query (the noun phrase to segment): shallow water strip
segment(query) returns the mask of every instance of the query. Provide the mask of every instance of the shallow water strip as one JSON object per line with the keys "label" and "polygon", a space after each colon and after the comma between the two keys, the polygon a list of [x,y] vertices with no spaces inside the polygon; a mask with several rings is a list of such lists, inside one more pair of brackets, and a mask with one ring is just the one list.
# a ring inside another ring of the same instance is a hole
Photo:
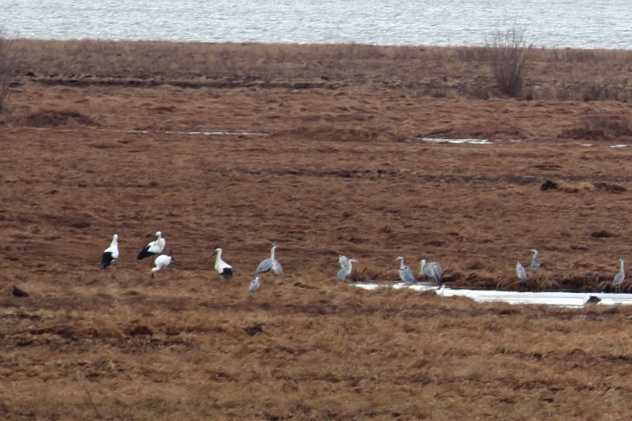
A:
{"label": "shallow water strip", "polygon": [[477,302],[503,302],[515,305],[527,304],[534,305],[542,305],[568,307],[583,307],[590,304],[605,305],[632,305],[632,294],[604,293],[546,292],[530,292],[464,289],[453,289],[444,287],[440,288],[435,285],[425,284],[408,285],[401,283],[388,284],[370,283],[354,283],[356,287],[371,290],[383,287],[391,287],[395,289],[407,288],[419,291],[425,291],[434,290],[438,295],[446,297],[459,296],[467,297]]}

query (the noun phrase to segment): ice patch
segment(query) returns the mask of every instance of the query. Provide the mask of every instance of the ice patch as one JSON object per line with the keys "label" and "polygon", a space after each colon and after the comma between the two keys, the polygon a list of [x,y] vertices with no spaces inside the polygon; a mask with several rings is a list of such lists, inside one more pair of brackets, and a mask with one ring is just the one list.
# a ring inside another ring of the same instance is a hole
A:
{"label": "ice patch", "polygon": [[632,294],[596,293],[550,292],[529,292],[463,289],[439,288],[435,285],[425,284],[408,285],[401,283],[390,284],[368,283],[356,283],[354,286],[368,290],[373,290],[383,287],[391,287],[395,289],[407,288],[419,291],[425,291],[434,290],[437,294],[445,297],[456,296],[464,296],[478,302],[503,302],[515,305],[525,304],[570,307],[583,307],[589,303],[601,305],[632,305]]}
{"label": "ice patch", "polygon": [[494,143],[488,139],[463,138],[458,139],[438,138],[433,138],[425,137],[421,139],[426,142],[442,143],[465,144],[469,144],[490,145]]}

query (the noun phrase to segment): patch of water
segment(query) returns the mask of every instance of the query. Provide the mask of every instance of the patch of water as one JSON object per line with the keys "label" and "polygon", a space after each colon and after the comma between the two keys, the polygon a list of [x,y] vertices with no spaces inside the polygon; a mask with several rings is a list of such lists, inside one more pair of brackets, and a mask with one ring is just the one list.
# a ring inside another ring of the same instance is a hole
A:
{"label": "patch of water", "polygon": [[372,283],[355,283],[354,286],[368,290],[374,290],[378,288],[389,287],[396,289],[407,288],[419,291],[425,291],[434,290],[438,295],[446,297],[455,296],[462,296],[467,297],[477,302],[503,302],[515,305],[540,305],[582,308],[590,303],[601,305],[632,305],[632,294],[594,293],[552,292],[529,292],[507,291],[462,289],[440,288],[430,284],[423,284],[409,285],[401,283],[390,284]]}
{"label": "patch of water", "polygon": [[632,49],[632,32],[629,23],[632,19],[632,3],[626,0],[601,0],[597,3],[591,0],[424,0],[271,0],[247,1],[217,0],[210,2],[194,0],[35,0],[2,0],[1,4],[0,25],[16,37],[48,39],[166,40],[171,41],[292,43],[326,44],[337,43],[353,43],[383,45],[484,45],[496,29],[503,30],[514,25],[525,28],[527,41],[545,47],[605,48]]}
{"label": "patch of water", "polygon": [[464,144],[490,145],[494,143],[488,139],[464,138],[458,138],[454,139],[450,138],[435,138],[425,137],[421,139],[426,142],[441,143]]}

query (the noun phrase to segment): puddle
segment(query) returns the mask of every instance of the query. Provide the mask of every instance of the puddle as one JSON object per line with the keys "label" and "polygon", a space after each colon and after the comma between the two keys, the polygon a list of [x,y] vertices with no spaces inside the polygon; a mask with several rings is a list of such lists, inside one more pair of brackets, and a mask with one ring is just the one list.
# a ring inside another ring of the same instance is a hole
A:
{"label": "puddle", "polygon": [[527,304],[534,305],[542,305],[579,308],[588,304],[609,305],[632,305],[632,294],[594,293],[552,292],[529,292],[461,289],[452,289],[448,287],[439,288],[435,285],[425,284],[408,285],[401,283],[389,284],[367,283],[355,283],[354,286],[368,290],[372,290],[389,286],[395,289],[408,288],[419,291],[426,291],[433,290],[439,295],[447,297],[454,296],[462,296],[467,297],[477,302],[503,302],[515,305]]}
{"label": "puddle", "polygon": [[[169,134],[190,135],[213,136],[256,136],[261,137],[270,135],[264,132],[236,131],[220,131],[216,130],[200,131],[172,131],[168,130],[164,131],[134,130],[118,130],[114,129],[110,130],[106,129],[96,129],[94,130],[107,131],[111,131],[117,133],[144,134]],[[35,130],[46,131],[52,129],[48,127],[36,127]]]}
{"label": "puddle", "polygon": [[153,132],[146,130],[130,130],[128,131],[120,131],[125,133],[146,134],[154,133],[159,134],[167,134],[190,135],[215,136],[267,136],[269,133],[261,132],[237,131],[168,131],[153,131]]}
{"label": "puddle", "polygon": [[463,138],[458,139],[438,138],[433,138],[425,137],[421,140],[426,142],[441,143],[464,144],[490,145],[494,143],[488,139]]}

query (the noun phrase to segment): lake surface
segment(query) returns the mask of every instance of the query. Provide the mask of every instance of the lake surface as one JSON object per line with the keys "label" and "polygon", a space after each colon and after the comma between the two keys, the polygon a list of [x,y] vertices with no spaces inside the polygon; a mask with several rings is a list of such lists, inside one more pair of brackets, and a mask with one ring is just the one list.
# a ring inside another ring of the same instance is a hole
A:
{"label": "lake surface", "polygon": [[518,27],[527,30],[527,40],[538,46],[553,48],[571,47],[584,48],[632,49],[632,2],[625,0],[504,0],[266,0],[248,1],[220,0],[209,1],[191,0],[0,0],[0,24],[11,36],[45,39],[167,40],[172,41],[295,43],[354,43],[384,45],[466,45],[484,45],[492,30]]}

